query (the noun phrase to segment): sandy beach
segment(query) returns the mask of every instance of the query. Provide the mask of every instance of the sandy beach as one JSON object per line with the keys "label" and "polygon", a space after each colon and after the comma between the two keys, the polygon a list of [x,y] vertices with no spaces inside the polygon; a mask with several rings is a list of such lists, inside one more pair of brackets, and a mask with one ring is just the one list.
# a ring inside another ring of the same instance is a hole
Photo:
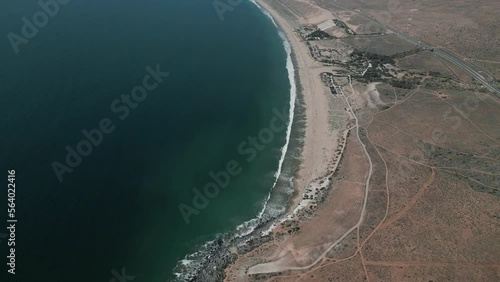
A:
{"label": "sandy beach", "polygon": [[[265,273],[289,269],[290,265],[298,266],[314,262],[307,260],[298,265],[294,261],[294,255],[316,258],[306,254],[319,243],[319,238],[325,242],[340,236],[359,219],[360,203],[358,199],[363,198],[362,187],[358,185],[352,189],[349,185],[338,189],[334,195],[335,199],[322,206],[323,210],[318,214],[333,212],[338,214],[334,216],[322,215],[321,220],[311,221],[303,221],[305,215],[309,214],[311,209],[316,209],[324,199],[322,198],[331,187],[331,181],[339,166],[340,161],[349,141],[348,136],[350,132],[348,128],[352,121],[352,116],[347,111],[344,95],[332,95],[330,90],[321,79],[321,73],[332,71],[332,67],[325,66],[311,57],[307,44],[301,38],[297,31],[300,25],[307,24],[318,24],[332,17],[331,13],[320,9],[313,10],[311,15],[306,18],[293,17],[281,8],[277,2],[257,0],[258,4],[270,14],[283,32],[292,47],[292,52],[297,73],[298,89],[305,106],[305,132],[300,165],[294,179],[294,194],[288,204],[287,213],[274,226],[273,232],[275,238],[280,236],[284,233],[283,226],[298,226],[298,221],[307,224],[301,226],[318,232],[308,232],[280,244],[279,248],[273,248],[276,242],[265,243],[256,248],[255,252],[260,252],[272,249],[272,257],[281,258],[274,262],[257,265],[252,251],[241,257],[226,270],[226,281],[243,281],[246,273]],[[327,244],[322,248],[314,251],[325,251]],[[323,233],[332,239],[321,238]],[[338,224],[331,223],[337,218]],[[364,176],[360,172],[361,182]],[[361,164],[360,169],[366,168]],[[347,219],[342,215],[347,214]]]}
{"label": "sandy beach", "polygon": [[[320,73],[332,69],[323,66],[312,58],[305,43],[301,41],[295,30],[296,27],[292,21],[285,18],[274,8],[267,1],[259,0],[255,0],[259,5],[271,14],[273,18],[285,35],[291,46],[294,59],[295,67],[298,71],[299,77],[297,78],[299,85],[299,90],[305,104],[306,112],[306,130],[300,168],[296,176],[294,185],[296,189],[295,194],[289,205],[289,213],[298,205],[308,183],[317,178],[327,174],[332,165],[331,161],[335,154],[335,150],[338,145],[337,139],[339,138],[340,134],[338,129],[333,129],[330,125],[330,111],[331,95],[320,79]],[[312,20],[320,22],[325,16],[319,13],[318,17]]]}
{"label": "sandy beach", "polygon": [[[485,223],[490,219],[472,223],[463,219],[461,204],[433,204],[435,199],[446,197],[448,203],[468,201],[483,202],[482,207],[492,212],[498,201],[482,192],[497,193],[491,186],[475,187],[477,180],[470,179],[469,187],[464,181],[463,175],[445,170],[435,164],[436,160],[447,167],[453,151],[445,148],[466,148],[473,156],[477,150],[468,139],[477,138],[484,150],[499,143],[489,135],[470,135],[464,139],[453,137],[457,133],[449,130],[450,139],[461,144],[441,143],[439,150],[449,150],[447,154],[436,153],[432,156],[425,146],[419,147],[415,144],[429,144],[429,129],[413,130],[424,125],[450,129],[446,118],[441,116],[446,107],[451,112],[457,109],[447,101],[448,95],[461,99],[477,88],[466,81],[451,80],[435,73],[431,76],[426,68],[439,66],[442,72],[446,67],[441,60],[431,56],[425,63],[425,69],[417,59],[410,67],[418,70],[410,74],[398,59],[409,58],[423,50],[406,37],[399,38],[394,30],[377,24],[354,7],[346,7],[348,2],[292,0],[285,1],[255,0],[259,5],[271,15],[291,45],[297,76],[299,95],[305,109],[305,131],[300,162],[294,180],[294,194],[288,204],[287,213],[250,245],[240,244],[244,248],[235,248],[233,258],[225,270],[224,281],[386,281],[404,281],[412,272],[406,267],[412,263],[420,268],[418,273],[432,280],[441,270],[434,267],[449,266],[447,277],[454,277],[456,271],[448,261],[451,256],[463,265],[487,269],[470,274],[469,281],[477,281],[476,277],[494,277],[495,260],[491,255],[483,260],[484,264],[475,264],[479,256],[463,247],[474,243],[482,248],[495,239],[491,235],[468,243],[474,231],[478,237],[493,233],[491,225]],[[470,175],[486,181],[492,164],[484,165],[484,172],[470,171]],[[480,215],[482,208],[469,206],[466,212]],[[446,257],[436,253],[437,249],[448,249]],[[432,87],[451,89],[446,95]],[[415,248],[421,262],[413,262]],[[493,160],[477,153],[484,163]],[[388,10],[382,3],[378,3],[381,12]],[[401,77],[415,75],[411,82]],[[461,130],[474,131],[480,126],[472,127]],[[464,225],[468,232],[455,230]],[[481,123],[484,117],[477,116],[477,122]],[[414,162],[415,155],[424,160]],[[448,193],[446,189],[454,189],[457,193]],[[440,264],[425,264],[437,260]],[[435,104],[424,104],[431,99]],[[398,10],[393,7],[391,11],[397,14]],[[440,212],[428,212],[442,208]],[[467,164],[464,160],[457,165]],[[430,249],[422,246],[435,246]]]}

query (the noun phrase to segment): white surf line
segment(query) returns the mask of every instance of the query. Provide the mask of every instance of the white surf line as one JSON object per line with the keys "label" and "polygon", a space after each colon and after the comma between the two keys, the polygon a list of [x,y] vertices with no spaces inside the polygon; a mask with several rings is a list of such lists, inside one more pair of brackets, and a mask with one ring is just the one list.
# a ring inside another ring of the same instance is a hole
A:
{"label": "white surf line", "polygon": [[[269,17],[277,29],[280,37],[283,41],[283,45],[287,55],[286,67],[288,71],[288,75],[290,84],[289,118],[289,123],[287,128],[285,145],[281,149],[282,153],[278,165],[278,169],[274,175],[275,179],[272,187],[262,208],[257,217],[247,221],[237,226],[235,229],[238,232],[248,227],[248,230],[235,235],[234,237],[242,237],[252,233],[255,227],[256,226],[251,226],[262,217],[266,209],[271,196],[271,194],[281,174],[283,164],[287,153],[290,140],[294,117],[295,108],[295,104],[297,93],[295,77],[295,70],[291,55],[291,46],[286,37],[270,14],[253,0],[249,1],[254,3],[265,15]],[[190,255],[186,255],[180,262],[185,266],[188,266],[194,263],[194,268],[186,273],[173,273],[177,278],[185,280],[189,278],[192,271],[198,268],[201,263],[197,262],[197,260],[187,258],[194,256],[203,252],[204,251],[199,250]],[[214,240],[205,243],[203,246],[209,246]]]}
{"label": "white surf line", "polygon": [[[278,181],[281,174],[282,168],[286,155],[290,141],[294,115],[296,95],[295,71],[291,56],[291,47],[284,34],[280,31],[279,33],[281,38],[283,39],[283,44],[287,53],[287,62],[286,66],[288,71],[288,75],[290,84],[290,90],[289,113],[289,122],[287,128],[285,145],[281,149],[282,154],[278,165],[278,169],[274,175],[275,179],[272,188],[274,188]],[[262,216],[269,200],[271,196],[271,189],[260,215],[258,216]]]}
{"label": "white surf line", "polygon": [[[277,223],[282,223],[288,220],[293,220],[295,216],[309,204],[312,203],[317,203],[313,200],[303,198],[296,207],[291,214],[285,216],[275,223],[270,227],[266,230],[262,232],[262,235],[266,235],[270,233]],[[341,153],[334,166],[332,167],[331,172],[321,179],[316,182],[326,179],[325,183],[328,185],[330,184],[330,178],[335,172],[337,170],[341,160],[341,156],[345,151],[347,140],[348,133],[356,126],[352,126],[352,127],[345,129],[343,133],[343,141],[341,145]],[[306,191],[310,188],[310,182],[306,187]],[[318,186],[321,188],[322,185]],[[314,192],[313,190],[309,192]],[[307,195],[307,191],[305,194]],[[315,190],[318,191],[318,189]]]}
{"label": "white surf line", "polygon": [[[264,9],[257,3],[253,0],[249,0],[254,4],[268,17],[269,17],[277,29],[280,37],[283,41],[283,46],[287,54],[286,67],[288,71],[288,76],[290,84],[289,116],[289,121],[286,134],[286,141],[284,145],[281,149],[281,156],[278,164],[278,168],[274,175],[275,179],[261,210],[256,218],[247,221],[237,226],[236,230],[240,230],[255,222],[263,216],[271,197],[272,191],[276,185],[282,170],[282,168],[288,149],[291,136],[291,132],[293,124],[295,108],[295,104],[297,93],[295,77],[295,67],[294,67],[291,55],[291,46],[286,37],[279,27],[270,13]],[[246,236],[252,232],[254,228],[250,227],[247,231],[237,236],[239,237]]]}
{"label": "white surf line", "polygon": [[[235,237],[242,237],[251,233],[254,229],[253,224],[262,217],[265,211],[273,190],[281,174],[283,164],[287,153],[290,140],[294,117],[295,108],[295,104],[297,93],[295,77],[295,70],[291,55],[291,46],[286,37],[270,14],[253,0],[249,1],[254,3],[265,15],[269,17],[277,29],[280,37],[283,41],[283,45],[287,54],[287,58],[286,67],[288,71],[288,75],[290,84],[289,118],[289,123],[287,128],[285,145],[281,149],[282,153],[278,165],[278,169],[274,175],[275,179],[272,187],[262,208],[257,217],[247,221],[239,225],[235,228],[237,232],[248,227],[250,228],[246,231],[235,235]],[[192,264],[197,265],[192,269],[196,269],[199,264],[194,260],[187,259],[190,255],[187,255],[181,262],[184,266]],[[173,273],[178,278],[184,279],[192,273]],[[213,240],[205,243],[203,246],[207,246],[213,242]],[[198,254],[203,251],[197,251],[191,255],[192,256]]]}
{"label": "white surf line", "polygon": [[[357,133],[358,140],[362,146],[367,157],[369,162],[369,172],[365,184],[365,194],[360,218],[356,224],[347,231],[336,241],[331,244],[315,261],[310,264],[306,266],[300,267],[290,267],[285,269],[279,271],[292,270],[305,270],[310,268],[317,264],[321,260],[326,256],[326,254],[344,239],[353,231],[360,226],[365,216],[368,194],[368,190],[373,168],[372,162],[365,145],[364,145],[359,136],[359,121],[353,110],[351,105],[342,89],[339,87],[340,90],[345,99],[349,109],[355,119],[356,123]],[[251,269],[259,265],[259,264],[249,268],[248,272],[249,274],[268,273],[276,272],[274,271],[252,272]],[[353,92],[354,94],[354,90],[351,83],[349,83]]]}

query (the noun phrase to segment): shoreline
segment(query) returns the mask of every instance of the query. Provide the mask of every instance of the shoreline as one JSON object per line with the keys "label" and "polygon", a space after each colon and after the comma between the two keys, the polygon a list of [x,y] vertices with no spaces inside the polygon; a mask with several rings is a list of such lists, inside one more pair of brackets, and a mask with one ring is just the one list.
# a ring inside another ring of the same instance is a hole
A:
{"label": "shoreline", "polygon": [[[207,243],[199,264],[188,276],[177,276],[182,281],[224,281],[226,271],[239,255],[246,253],[269,241],[274,230],[278,227],[280,222],[294,216],[296,211],[304,201],[302,196],[308,188],[316,185],[318,181],[333,173],[331,161],[339,144],[340,131],[330,129],[329,101],[330,95],[326,90],[319,78],[320,72],[326,70],[312,58],[306,45],[295,33],[295,28],[267,3],[262,0],[251,0],[266,16],[270,17],[283,41],[283,46],[288,54],[286,43],[289,43],[291,59],[296,90],[296,100],[295,111],[299,111],[298,108],[303,108],[303,113],[293,113],[292,127],[297,127],[296,122],[301,123],[301,136],[302,142],[298,148],[300,156],[295,165],[291,176],[293,183],[293,191],[289,194],[286,203],[280,207],[283,211],[278,214],[265,213],[277,183],[271,188],[262,210],[258,216],[240,225],[245,232],[238,234],[236,230]],[[284,159],[289,158],[290,149],[289,147]],[[315,71],[311,71],[311,67],[316,67]],[[244,226],[250,223],[254,226]],[[292,92],[294,86],[290,84]]]}
{"label": "shoreline", "polygon": [[[276,214],[266,212],[274,191],[283,173],[283,167],[289,158],[294,158],[290,155],[293,150],[301,151],[303,146],[299,144],[298,148],[290,148],[291,139],[297,128],[297,123],[302,123],[304,114],[298,113],[299,108],[303,107],[303,93],[293,45],[290,41],[288,32],[275,20],[275,16],[254,0],[250,0],[266,16],[270,18],[283,42],[283,48],[287,56],[285,67],[288,71],[290,86],[289,116],[290,122],[286,135],[286,141],[281,149],[283,153],[278,160],[278,169],[275,174],[276,178],[263,205],[262,209],[256,217],[239,225],[232,231],[217,235],[216,239],[207,242],[196,251],[187,255],[184,259],[180,260],[174,269],[175,281],[218,281],[225,278],[225,269],[237,258],[233,248],[238,248],[237,252],[247,252],[270,240],[268,231],[273,229],[276,223],[287,215],[291,208],[290,201],[296,194],[296,188],[290,195],[283,212]],[[192,263],[197,264],[194,268],[187,271],[175,272],[182,264],[187,270]],[[294,165],[292,179],[295,179],[295,174],[301,164],[301,159]]]}
{"label": "shoreline", "polygon": [[238,249],[239,256],[224,268],[224,281],[232,281],[241,279],[252,271],[255,264],[248,260],[244,262],[247,255],[270,240],[274,240],[293,230],[286,230],[290,225],[295,226],[298,222],[302,222],[305,214],[309,214],[322,204],[328,192],[333,189],[329,184],[338,170],[346,148],[350,131],[347,127],[349,117],[344,111],[340,114],[331,112],[333,105],[337,102],[329,89],[321,80],[321,74],[325,72],[331,72],[331,67],[323,65],[311,56],[308,46],[297,33],[297,28],[307,24],[318,24],[323,21],[325,16],[331,18],[331,13],[323,13],[312,21],[305,22],[289,14],[285,7],[276,7],[276,2],[261,0],[252,0],[266,13],[270,15],[291,46],[294,65],[297,75],[296,79],[304,112],[304,133],[302,147],[299,162],[294,172],[293,183],[294,189],[284,207],[285,211],[267,224],[261,237],[255,240],[244,249]]}
{"label": "shoreline", "polygon": [[[288,64],[289,62],[294,73],[289,73],[289,77],[293,74],[293,84],[291,79],[290,82],[290,96],[294,91],[294,105],[293,110],[298,112],[298,108],[301,102],[303,107],[305,106],[303,100],[303,88],[301,83],[300,70],[297,60],[296,54],[294,50],[295,47],[291,41],[290,38],[289,30],[284,28],[276,18],[276,15],[270,12],[270,8],[262,6],[262,1],[258,0],[249,0],[255,5],[267,16],[269,17],[275,26],[279,35],[283,40],[283,46],[287,55],[287,63],[286,68],[290,71]],[[277,222],[279,218],[287,215],[292,207],[290,200],[294,198],[297,191],[296,187],[297,172],[302,163],[300,159],[294,168],[294,172],[292,176],[293,188],[293,192],[291,193],[284,209],[284,213],[277,216],[270,220]],[[295,120],[300,118],[298,113],[294,112],[295,113],[290,112],[290,132],[287,132],[287,148],[290,140],[293,128],[298,126],[296,122],[304,122],[300,120]],[[265,213],[265,209],[272,195],[272,193],[279,179],[279,175],[278,175],[269,193],[269,197],[267,199],[261,212],[260,216]],[[284,160],[290,151],[289,147],[283,156]],[[303,148],[297,148],[302,152]],[[277,172],[281,172],[281,166]],[[293,103],[290,100],[290,105]],[[291,50],[287,50],[288,47]]]}
{"label": "shoreline", "polygon": [[[250,0],[253,4],[257,6],[265,15],[269,17],[275,25],[279,34],[284,36],[284,40],[288,43],[290,49],[290,54],[292,62],[292,66],[294,71],[294,76],[296,92],[296,99],[302,98],[302,103],[303,101],[304,90],[301,83],[300,70],[297,59],[296,54],[296,45],[293,44],[291,39],[294,34],[290,34],[290,30],[284,27],[281,20],[280,16],[265,3],[261,0]],[[302,158],[298,163],[294,170],[295,172],[293,176],[293,186],[294,190],[290,196],[286,204],[285,210],[283,214],[276,217],[273,224],[277,223],[281,217],[283,218],[287,216],[294,207],[292,200],[297,197],[297,184],[296,180],[299,176],[297,174],[302,163]],[[304,107],[308,106],[304,102]],[[304,146],[299,149],[302,151]],[[295,120],[291,120],[292,124]],[[272,226],[269,231],[273,229]],[[269,201],[269,198],[266,200]]]}
{"label": "shoreline", "polygon": [[[284,35],[291,46],[296,74],[296,78],[299,96],[303,99],[305,110],[305,118],[306,122],[305,129],[304,143],[300,160],[294,178],[294,191],[287,204],[285,213],[283,217],[289,215],[300,204],[302,195],[309,184],[314,180],[330,173],[332,167],[328,161],[335,155],[333,152],[341,143],[337,140],[341,135],[339,131],[329,135],[326,131],[330,130],[328,122],[329,117],[328,96],[323,96],[325,90],[324,86],[319,80],[319,76],[322,69],[325,69],[322,65],[317,63],[310,55],[306,45],[296,34],[295,28],[283,15],[264,0],[252,0],[273,18],[279,29]],[[311,68],[317,68],[317,71],[311,71]],[[334,137],[331,139],[325,140],[325,137]],[[327,152],[323,153],[318,147]]]}
{"label": "shoreline", "polygon": [[[251,234],[218,248],[217,255],[225,260],[218,260],[205,266],[192,281],[238,281],[265,280],[271,277],[281,279],[308,274],[311,267],[321,275],[324,267],[330,267],[329,261],[338,259],[329,252],[346,252],[353,255],[344,259],[341,253],[339,261],[355,262],[355,256],[384,221],[389,212],[390,198],[386,162],[377,150],[385,166],[385,191],[382,183],[370,182],[374,171],[370,149],[367,143],[371,141],[366,130],[373,120],[364,128],[361,121],[378,109],[377,105],[397,104],[397,92],[392,84],[396,102],[389,99],[378,101],[376,105],[370,103],[372,98],[381,98],[377,89],[372,89],[374,80],[366,80],[354,75],[354,87],[351,75],[353,66],[356,74],[361,73],[355,60],[348,60],[348,68],[343,63],[339,66],[318,63],[314,47],[304,42],[298,34],[298,27],[316,26],[333,17],[330,11],[318,5],[308,18],[297,16],[296,7],[291,4],[268,0],[250,0],[270,17],[289,43],[295,69],[298,98],[304,109],[304,134],[298,164],[293,172],[293,190],[286,203],[280,207],[286,210],[277,216],[261,220]],[[381,187],[372,191],[386,193],[385,215],[373,230],[380,217],[368,217],[380,208],[368,205],[370,185]],[[344,79],[334,83],[335,91],[324,91],[332,85],[324,85],[319,82],[327,72],[341,70]],[[357,269],[369,279],[367,270],[360,255],[362,268],[358,265],[334,266],[338,269]],[[351,250],[346,247],[357,243],[357,249]],[[357,229],[357,239],[351,236]],[[401,91],[403,96],[407,95],[406,91]],[[406,102],[410,96],[399,103]],[[363,104],[365,98],[368,104]]]}

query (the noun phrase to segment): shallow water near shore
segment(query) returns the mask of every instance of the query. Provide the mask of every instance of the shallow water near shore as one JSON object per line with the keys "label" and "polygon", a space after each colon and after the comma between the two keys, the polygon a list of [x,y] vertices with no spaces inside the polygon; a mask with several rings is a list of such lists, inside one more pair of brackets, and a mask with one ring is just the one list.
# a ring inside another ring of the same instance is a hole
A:
{"label": "shallow water near shore", "polygon": [[[0,96],[1,134],[1,146],[2,171],[12,168],[17,170],[18,255],[19,279],[29,281],[108,281],[113,278],[112,269],[120,272],[123,268],[138,281],[163,281],[172,279],[176,263],[205,243],[255,217],[259,214],[274,182],[287,131],[280,131],[250,162],[238,152],[238,145],[268,126],[274,115],[273,109],[290,109],[290,86],[283,43],[271,21],[251,3],[244,2],[227,14],[221,23],[211,1],[93,1],[73,1],[62,7],[58,14],[15,54],[8,40],[0,42],[0,80],[6,94]],[[66,145],[75,148],[85,137],[81,131],[96,129],[103,118],[109,118],[117,128],[111,133],[105,134],[101,143],[59,182],[51,166],[54,161],[65,163]],[[208,173],[225,170],[231,160],[238,162],[241,171],[205,208],[190,216],[187,225],[179,209],[179,203],[193,206],[194,188],[201,190],[211,179]],[[122,120],[110,107],[113,101],[142,83],[147,65],[171,74]],[[0,27],[2,33],[21,33],[23,15],[29,18],[40,9],[36,1],[3,3],[0,15],[6,24]],[[284,163],[283,172],[290,174],[292,169]]]}

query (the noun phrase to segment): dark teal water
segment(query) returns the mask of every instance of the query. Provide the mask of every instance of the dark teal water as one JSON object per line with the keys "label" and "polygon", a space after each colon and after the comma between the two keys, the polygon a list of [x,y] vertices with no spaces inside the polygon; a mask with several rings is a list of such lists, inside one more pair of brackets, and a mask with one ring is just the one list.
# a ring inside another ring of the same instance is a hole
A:
{"label": "dark teal water", "polygon": [[[172,270],[178,261],[217,234],[229,231],[257,214],[273,183],[281,148],[285,142],[285,131],[280,132],[250,163],[236,150],[239,144],[270,123],[273,108],[283,109],[289,102],[289,85],[282,42],[270,20],[253,5],[245,2],[225,15],[225,21],[221,22],[210,1],[194,0],[108,0],[71,0],[27,43],[19,45],[19,53],[15,54],[7,36],[8,32],[21,33],[23,15],[32,20],[33,14],[41,9],[35,1],[8,1],[0,2],[0,58],[0,174],[2,189],[0,210],[2,233],[7,219],[7,169],[16,169],[16,276],[6,276],[7,245],[4,239],[0,244],[3,281],[111,281],[113,269],[135,276],[134,281],[164,281],[172,278]],[[220,194],[186,224],[178,208],[181,203],[190,204],[194,195],[192,189],[210,182],[209,171],[222,171],[230,160],[238,161],[242,170]],[[66,146],[74,148],[85,138],[81,131],[97,128],[102,118],[109,118],[115,127],[72,172],[63,175],[63,183],[59,182],[51,165],[55,161],[65,164]],[[110,107],[113,101],[142,83],[146,66],[158,66],[170,75],[122,120]]]}

